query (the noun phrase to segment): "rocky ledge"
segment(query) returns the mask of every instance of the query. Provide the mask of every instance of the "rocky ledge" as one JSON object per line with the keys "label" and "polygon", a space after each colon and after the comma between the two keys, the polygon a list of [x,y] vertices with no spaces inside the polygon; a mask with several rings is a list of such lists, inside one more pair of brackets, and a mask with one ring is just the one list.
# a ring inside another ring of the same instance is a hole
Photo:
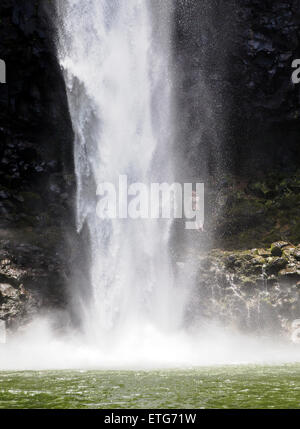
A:
{"label": "rocky ledge", "polygon": [[224,326],[230,326],[240,330],[260,334],[274,334],[291,338],[295,324],[295,320],[300,318],[300,245],[296,246],[288,242],[281,241],[273,243],[269,249],[258,248],[250,250],[233,251],[213,250],[207,255],[200,256],[196,266],[197,284],[192,305],[191,314],[199,314],[202,318],[213,319],[220,322]]}
{"label": "rocky ledge", "polygon": [[[189,273],[196,277],[195,289],[188,313],[190,318],[194,319],[198,318],[203,323],[211,321],[238,331],[253,333],[257,335],[275,335],[290,339],[293,338],[295,321],[300,318],[300,247],[284,241],[272,243],[270,248],[259,248],[248,250],[227,251],[215,249],[206,254],[190,255],[194,269],[189,264],[177,262],[178,269],[188,266]],[[22,241],[14,232],[14,237],[2,235],[1,240],[2,249],[0,255],[0,320],[5,320],[9,331],[28,323],[38,313],[67,308],[68,299],[66,285],[70,279],[69,267],[63,264],[59,252],[54,252],[50,239],[53,230],[49,236],[31,237],[31,241],[24,242],[24,231],[22,231]]]}
{"label": "rocky ledge", "polygon": [[53,243],[55,236],[55,231],[45,231],[43,235],[38,235],[31,231],[9,231],[0,230],[0,320],[4,320],[9,331],[12,331],[27,324],[36,315],[41,311],[44,313],[53,309],[61,309],[65,308],[67,300],[65,282],[68,274],[66,265],[61,262],[62,258],[59,253],[59,249],[54,250]]}

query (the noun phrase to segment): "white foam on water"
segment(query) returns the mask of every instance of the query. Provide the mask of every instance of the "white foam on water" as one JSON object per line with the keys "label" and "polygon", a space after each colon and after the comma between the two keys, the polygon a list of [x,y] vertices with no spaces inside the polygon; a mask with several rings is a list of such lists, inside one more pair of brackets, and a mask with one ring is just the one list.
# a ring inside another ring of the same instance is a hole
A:
{"label": "white foam on water", "polygon": [[190,333],[183,330],[167,334],[149,324],[148,328],[132,329],[108,347],[101,347],[96,342],[93,346],[86,338],[73,332],[68,335],[62,336],[53,333],[50,321],[46,319],[39,319],[34,322],[24,331],[10,338],[8,344],[0,346],[0,370],[94,369],[105,370],[109,369],[128,370],[170,368],[185,368],[220,365],[261,364],[269,365],[299,362],[300,350],[299,345],[283,342],[275,338],[260,338],[256,336],[244,335],[217,327],[206,327],[205,332],[201,332],[200,328]]}

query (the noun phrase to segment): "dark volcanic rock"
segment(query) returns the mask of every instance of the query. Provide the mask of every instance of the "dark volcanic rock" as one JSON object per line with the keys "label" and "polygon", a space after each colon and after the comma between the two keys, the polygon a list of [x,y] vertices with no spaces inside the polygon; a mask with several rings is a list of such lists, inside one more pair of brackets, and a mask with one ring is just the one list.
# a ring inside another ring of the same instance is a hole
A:
{"label": "dark volcanic rock", "polygon": [[0,239],[1,250],[0,253],[0,319],[5,320],[8,328],[14,329],[27,322],[42,309],[49,308],[62,309],[66,308],[66,290],[65,283],[68,277],[68,268],[67,264],[62,262],[62,254],[54,253],[54,246],[46,235],[39,239],[32,234],[30,243],[29,237],[23,235],[24,231],[21,231],[18,237],[14,231],[13,235],[8,233],[5,239]]}
{"label": "dark volcanic rock", "polygon": [[298,242],[300,238],[299,218],[300,214],[299,186],[300,132],[299,85],[294,85],[291,80],[293,59],[300,58],[299,34],[300,30],[300,0],[176,0],[176,19],[174,48],[175,80],[175,89],[177,105],[176,168],[179,180],[204,182],[206,187],[205,226],[216,247],[238,248],[263,247],[274,241],[280,240]]}
{"label": "dark volcanic rock", "polygon": [[[289,252],[285,251],[284,257],[271,256],[270,249],[255,249],[243,251],[231,251],[213,250],[207,255],[201,257],[197,270],[197,285],[195,289],[191,306],[191,314],[198,315],[205,319],[218,321],[224,326],[233,326],[242,331],[254,332],[258,334],[274,334],[286,337],[291,335],[293,321],[299,318],[300,310],[300,291],[299,287],[300,273],[300,264],[294,256],[295,247],[289,244]],[[210,260],[209,265],[204,261]]]}
{"label": "dark volcanic rock", "polygon": [[73,135],[68,109],[64,81],[57,59],[51,23],[53,12],[53,4],[46,0],[37,1],[25,0],[2,0],[0,4],[0,58],[6,61],[7,69],[7,83],[0,85],[0,257],[1,264],[0,275],[1,290],[0,319],[5,319],[10,326],[20,319],[27,320],[29,316],[43,306],[65,306],[65,287],[67,268],[62,268],[66,261],[68,252],[66,242],[67,229],[73,235],[73,192],[74,188],[72,147]]}
{"label": "dark volcanic rock", "polygon": [[235,61],[232,68],[232,73],[236,81],[236,91],[234,91],[234,126],[232,150],[236,157],[236,168],[239,173],[244,175],[255,174],[273,169],[280,169],[292,171],[299,166],[299,117],[300,113],[299,104],[299,85],[294,85],[291,80],[293,70],[291,66],[294,59],[300,58],[299,32],[300,28],[300,0],[270,0],[266,1],[252,0],[243,0],[238,2],[240,13],[238,18],[239,38]]}
{"label": "dark volcanic rock", "polygon": [[[60,216],[62,211],[70,210],[73,164],[72,157],[72,130],[69,116],[64,83],[53,43],[53,33],[50,23],[50,2],[43,0],[38,2],[15,0],[1,1],[0,10],[1,19],[0,26],[0,55],[7,63],[7,84],[0,85],[0,199],[1,226],[8,228],[19,226],[44,226]],[[62,195],[67,192],[70,196],[69,200],[65,201]],[[57,191],[53,192],[53,183]]]}
{"label": "dark volcanic rock", "polygon": [[285,242],[274,242],[276,243],[272,243],[271,248],[271,254],[274,256],[281,256],[283,252],[283,250],[282,249],[287,246],[288,246],[289,243]]}
{"label": "dark volcanic rock", "polygon": [[249,177],[254,177],[274,169],[284,169],[291,171],[298,167],[300,155],[299,135],[300,127],[299,91],[300,85],[294,85],[291,80],[293,70],[291,66],[294,59],[300,58],[299,32],[300,28],[300,0],[213,0],[176,0],[176,27],[175,62],[177,69],[177,82],[176,91],[179,105],[177,121],[178,127],[178,152],[183,144],[182,156],[191,169],[191,175],[202,178],[212,174],[217,178],[225,171]]}

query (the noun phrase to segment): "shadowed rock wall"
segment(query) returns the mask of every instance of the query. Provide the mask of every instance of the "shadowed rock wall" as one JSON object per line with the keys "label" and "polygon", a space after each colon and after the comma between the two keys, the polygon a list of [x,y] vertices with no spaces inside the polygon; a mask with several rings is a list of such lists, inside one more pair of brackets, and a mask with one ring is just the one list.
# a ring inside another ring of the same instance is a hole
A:
{"label": "shadowed rock wall", "polygon": [[65,234],[67,228],[72,229],[73,219],[72,203],[74,186],[72,144],[73,137],[63,78],[57,60],[53,37],[54,33],[49,17],[53,16],[52,3],[46,0],[39,1],[27,0],[2,0],[0,4],[0,58],[5,60],[7,68],[7,83],[0,85],[0,253],[1,260],[0,273],[0,300],[2,304],[0,316],[10,323],[17,315],[29,311],[30,303],[34,306],[52,305],[57,306],[64,305],[64,286],[67,274],[67,248]]}

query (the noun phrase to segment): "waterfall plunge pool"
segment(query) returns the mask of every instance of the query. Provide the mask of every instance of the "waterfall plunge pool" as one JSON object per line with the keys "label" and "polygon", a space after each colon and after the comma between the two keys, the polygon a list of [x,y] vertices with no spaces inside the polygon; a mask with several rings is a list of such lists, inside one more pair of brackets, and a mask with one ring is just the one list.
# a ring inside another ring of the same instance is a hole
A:
{"label": "waterfall plunge pool", "polygon": [[81,370],[63,371],[38,371],[0,372],[0,408],[15,409],[145,409],[165,408],[208,409],[232,408],[237,409],[294,409],[300,407],[300,364],[286,364],[282,365],[237,365],[219,366],[180,370],[122,371],[85,371]]}

